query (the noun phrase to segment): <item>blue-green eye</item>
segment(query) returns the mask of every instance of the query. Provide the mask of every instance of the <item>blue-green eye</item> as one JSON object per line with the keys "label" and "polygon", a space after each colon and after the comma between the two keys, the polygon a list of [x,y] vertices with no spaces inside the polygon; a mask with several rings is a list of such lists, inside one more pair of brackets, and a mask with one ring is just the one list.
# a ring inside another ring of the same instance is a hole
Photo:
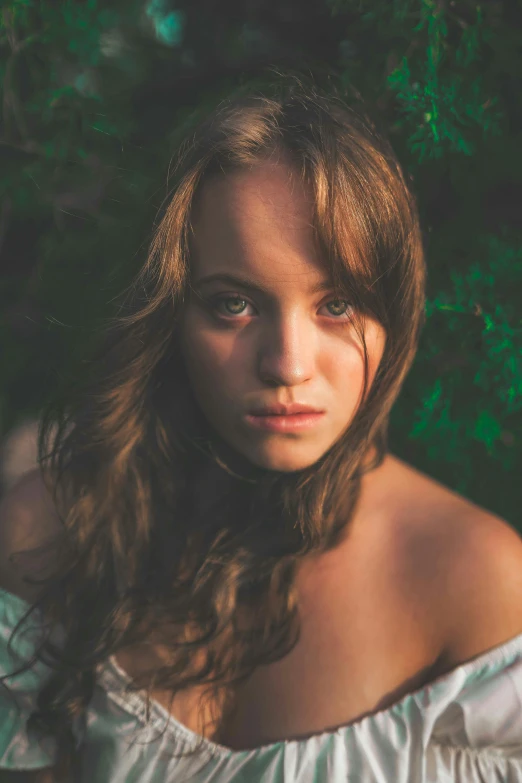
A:
{"label": "blue-green eye", "polygon": [[351,305],[346,301],[348,300],[339,299],[335,299],[328,302],[326,306],[330,306],[332,304],[344,303],[345,305],[342,312],[340,313],[334,313],[334,315],[344,315],[346,312],[347,308],[350,308],[350,315],[351,313]]}
{"label": "blue-green eye", "polygon": [[[216,311],[220,303],[231,302],[246,304],[250,304],[245,299],[238,295],[233,295],[224,297],[216,298],[212,300],[213,307]],[[241,315],[243,311],[239,312],[235,310],[229,311],[226,314],[232,316],[237,315]],[[235,307],[235,305],[232,306]]]}

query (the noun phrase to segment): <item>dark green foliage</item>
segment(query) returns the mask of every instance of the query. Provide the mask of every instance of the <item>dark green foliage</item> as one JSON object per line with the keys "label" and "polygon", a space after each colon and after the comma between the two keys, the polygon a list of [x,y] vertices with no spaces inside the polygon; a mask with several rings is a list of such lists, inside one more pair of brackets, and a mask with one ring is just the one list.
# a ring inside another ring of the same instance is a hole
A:
{"label": "dark green foliage", "polygon": [[429,263],[427,320],[418,357],[392,415],[390,450],[521,528],[522,416],[521,83],[522,10],[519,3],[428,0],[283,0],[277,3],[144,0],[84,1],[18,0],[1,5],[0,30],[0,353],[0,436],[28,416],[37,415],[45,395],[68,374],[83,369],[81,358],[97,324],[112,312],[112,300],[143,262],[155,215],[167,192],[167,172],[172,153],[188,122],[214,105],[231,88],[266,76],[265,65],[307,69],[340,85],[354,86],[381,118],[418,197]]}

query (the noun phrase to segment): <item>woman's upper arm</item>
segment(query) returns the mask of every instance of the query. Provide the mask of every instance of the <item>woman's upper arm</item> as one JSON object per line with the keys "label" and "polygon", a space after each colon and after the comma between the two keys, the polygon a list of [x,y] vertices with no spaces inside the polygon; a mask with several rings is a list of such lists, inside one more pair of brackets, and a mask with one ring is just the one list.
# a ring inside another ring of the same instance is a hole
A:
{"label": "woman's upper arm", "polygon": [[49,493],[37,468],[24,475],[0,500],[0,587],[30,602],[36,599],[38,588],[27,584],[23,579],[23,569],[16,564],[12,556],[19,552],[38,547],[51,539],[60,529],[59,518]]}
{"label": "woman's upper arm", "polygon": [[[38,469],[24,475],[0,500],[0,588],[31,602],[37,598],[38,587],[27,584],[22,577],[28,570],[17,565],[11,557],[18,552],[37,547],[44,543],[59,530],[59,517],[53,509],[52,501]],[[26,770],[0,768],[0,783],[56,783],[56,778],[53,767],[48,766],[39,768]],[[0,675],[3,668],[0,661]],[[4,714],[0,707],[0,715]]]}

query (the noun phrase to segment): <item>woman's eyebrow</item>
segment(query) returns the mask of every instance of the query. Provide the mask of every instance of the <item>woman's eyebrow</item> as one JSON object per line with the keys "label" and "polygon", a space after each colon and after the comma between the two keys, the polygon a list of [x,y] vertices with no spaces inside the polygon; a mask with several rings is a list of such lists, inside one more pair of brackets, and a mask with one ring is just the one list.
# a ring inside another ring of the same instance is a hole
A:
{"label": "woman's eyebrow", "polygon": [[[247,277],[225,273],[218,273],[202,277],[193,284],[196,289],[206,284],[213,282],[223,282],[232,284],[237,286],[264,294],[270,296],[270,291],[253,280]],[[322,280],[314,284],[309,287],[309,293],[312,294],[335,288],[330,280]]]}

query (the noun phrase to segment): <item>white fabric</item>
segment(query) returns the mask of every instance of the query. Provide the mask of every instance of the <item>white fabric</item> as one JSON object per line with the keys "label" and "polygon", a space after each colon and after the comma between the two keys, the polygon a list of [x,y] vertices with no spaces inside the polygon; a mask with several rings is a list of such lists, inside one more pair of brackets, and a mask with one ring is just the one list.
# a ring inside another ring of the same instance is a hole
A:
{"label": "white fabric", "polygon": [[[358,783],[522,783],[522,634],[458,667],[386,709],[338,729],[300,741],[280,741],[253,750],[233,751],[205,739],[200,756],[176,760],[171,754],[194,747],[201,738],[172,717],[160,704],[153,702],[147,722],[145,697],[122,691],[129,678],[112,657],[98,669],[98,680],[83,729],[74,728],[82,749],[82,783],[271,783],[311,783],[328,781]],[[44,767],[52,763],[55,748],[51,741],[42,749],[25,732],[25,721],[34,704],[35,693],[48,675],[43,665],[7,683],[15,689],[20,708],[15,710],[4,690],[0,687],[0,770]],[[29,643],[22,644],[15,636],[16,659],[7,656],[6,644],[13,626],[29,606],[19,598],[0,589],[0,675],[7,673],[29,652]]]}

